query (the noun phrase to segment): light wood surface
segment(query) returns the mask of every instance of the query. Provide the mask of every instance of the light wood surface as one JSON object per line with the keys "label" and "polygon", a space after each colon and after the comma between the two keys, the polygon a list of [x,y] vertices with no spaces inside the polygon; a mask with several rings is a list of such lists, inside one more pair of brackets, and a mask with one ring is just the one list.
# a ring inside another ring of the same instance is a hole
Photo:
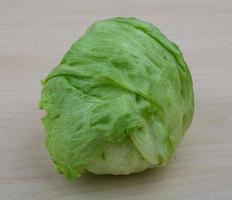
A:
{"label": "light wood surface", "polygon": [[[100,200],[107,199],[133,200],[232,200],[232,74],[232,0],[175,0],[171,1],[159,0],[126,0],[122,1],[106,0],[74,0],[70,1],[46,0],[37,1],[31,0],[0,0],[0,200],[49,200],[53,199],[62,200]],[[40,80],[55,66],[72,43],[85,32],[86,28],[95,20],[107,18],[115,16],[135,16],[151,22],[157,26],[172,40],[179,44],[190,67],[194,83],[196,107],[194,120],[182,143],[177,150],[174,159],[165,167],[146,171],[140,174],[128,176],[98,176],[90,174],[84,174],[80,179],[73,181],[68,181],[54,170],[44,145],[44,132],[40,119],[43,113],[36,108],[40,95]]]}

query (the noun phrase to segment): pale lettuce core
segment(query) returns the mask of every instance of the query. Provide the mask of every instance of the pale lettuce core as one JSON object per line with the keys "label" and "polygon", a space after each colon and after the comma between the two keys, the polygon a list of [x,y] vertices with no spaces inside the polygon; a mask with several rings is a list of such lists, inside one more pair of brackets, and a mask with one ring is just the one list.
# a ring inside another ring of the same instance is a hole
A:
{"label": "pale lettuce core", "polygon": [[172,156],[192,120],[194,107],[192,82],[190,73],[179,48],[165,37],[156,27],[149,23],[135,18],[125,18],[121,17],[95,22],[78,41],[74,43],[65,55],[59,65],[52,70],[43,82],[42,94],[40,105],[47,113],[43,119],[43,123],[46,131],[46,145],[57,170],[69,178],[79,177],[85,170],[98,174],[127,174],[139,172],[152,167],[165,165]]}

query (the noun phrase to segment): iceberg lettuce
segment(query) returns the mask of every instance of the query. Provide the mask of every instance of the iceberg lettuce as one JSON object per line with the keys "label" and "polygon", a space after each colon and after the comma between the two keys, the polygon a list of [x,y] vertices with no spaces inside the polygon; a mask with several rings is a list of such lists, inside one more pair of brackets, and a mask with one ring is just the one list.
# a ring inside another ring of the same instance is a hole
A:
{"label": "iceberg lettuce", "polygon": [[61,61],[48,75],[42,82],[42,91],[40,105],[42,109],[46,111],[46,115],[43,119],[46,135],[46,146],[58,171],[62,173],[69,178],[79,177],[85,170],[98,174],[127,174],[140,172],[148,168],[165,165],[171,158],[177,146],[182,139],[192,120],[194,108],[194,100],[191,76],[186,63],[178,46],[166,38],[156,27],[149,23],[135,18],[125,18],[120,17],[95,22],[81,38],[72,45]]}

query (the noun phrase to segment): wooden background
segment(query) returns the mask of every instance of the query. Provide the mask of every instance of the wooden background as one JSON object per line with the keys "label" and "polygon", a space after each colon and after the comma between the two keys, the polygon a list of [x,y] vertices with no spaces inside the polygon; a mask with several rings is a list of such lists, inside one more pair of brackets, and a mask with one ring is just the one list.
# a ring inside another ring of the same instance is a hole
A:
{"label": "wooden background", "polygon": [[[53,199],[60,200],[102,200],[106,199],[125,200],[232,200],[232,195],[232,35],[232,0],[175,0],[171,1],[161,0],[121,0],[74,0],[70,1],[52,0],[0,0],[0,200],[49,200]],[[73,181],[68,181],[54,170],[46,150],[43,145],[44,139],[44,132],[40,119],[43,113],[37,109],[40,95],[40,87],[39,80],[55,66],[72,43],[85,32],[86,28],[95,20],[107,18],[114,16],[135,16],[149,21],[157,26],[172,40],[179,44],[190,67],[194,82],[196,109],[194,120],[182,143],[175,153],[175,158],[165,167],[146,171],[140,174],[129,176],[98,176],[90,174],[83,175],[80,179]]]}

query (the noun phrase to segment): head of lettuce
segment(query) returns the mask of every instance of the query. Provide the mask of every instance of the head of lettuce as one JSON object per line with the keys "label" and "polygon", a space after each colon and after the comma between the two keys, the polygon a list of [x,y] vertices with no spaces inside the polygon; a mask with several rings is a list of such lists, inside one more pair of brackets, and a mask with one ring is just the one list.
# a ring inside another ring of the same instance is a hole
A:
{"label": "head of lettuce", "polygon": [[64,56],[59,65],[54,68],[42,82],[42,94],[40,105],[46,112],[43,122],[46,132],[46,146],[58,171],[62,173],[69,178],[79,177],[85,170],[98,174],[127,174],[140,172],[148,168],[165,165],[168,161],[188,128],[192,120],[194,107],[192,81],[190,73],[179,48],[165,37],[156,27],[149,23],[135,18],[124,18],[120,17],[97,22],[93,24],[81,38],[76,42],[72,46]]}

